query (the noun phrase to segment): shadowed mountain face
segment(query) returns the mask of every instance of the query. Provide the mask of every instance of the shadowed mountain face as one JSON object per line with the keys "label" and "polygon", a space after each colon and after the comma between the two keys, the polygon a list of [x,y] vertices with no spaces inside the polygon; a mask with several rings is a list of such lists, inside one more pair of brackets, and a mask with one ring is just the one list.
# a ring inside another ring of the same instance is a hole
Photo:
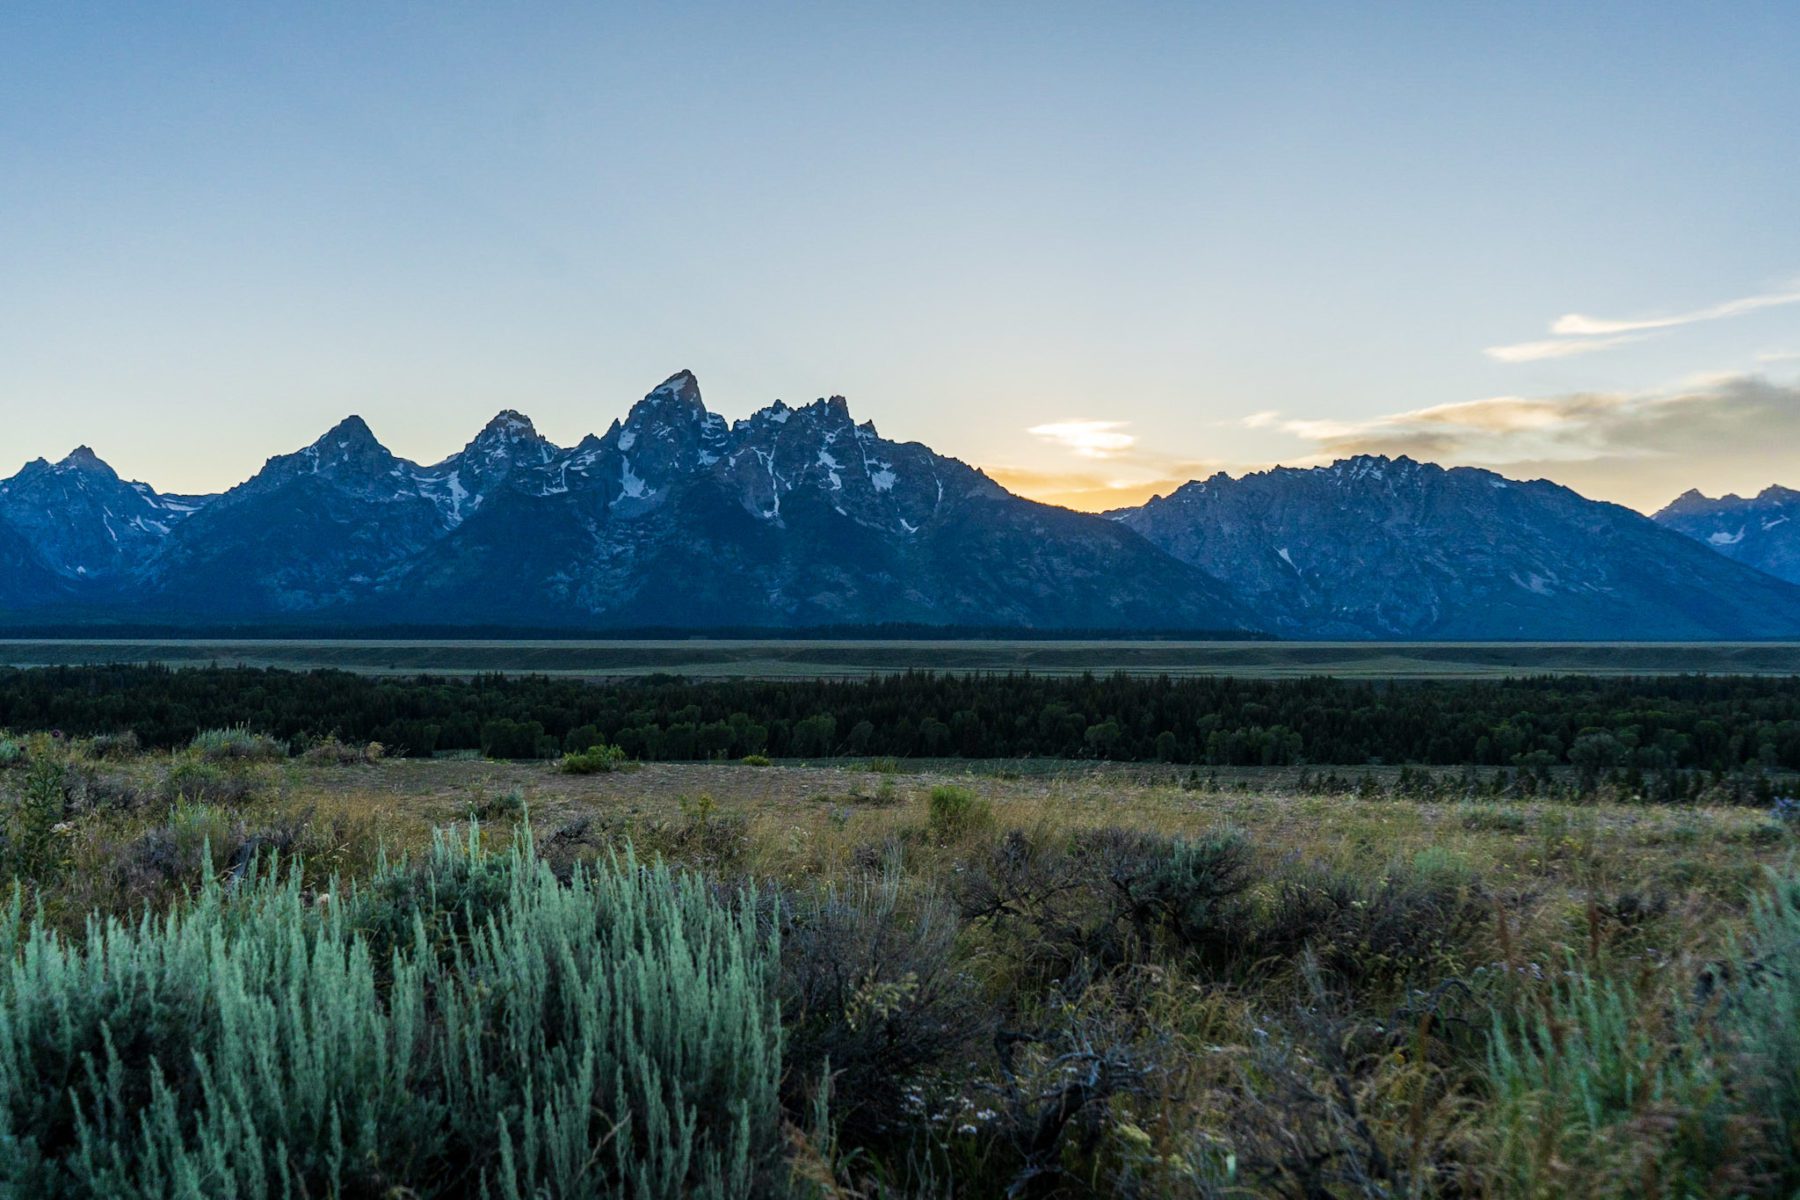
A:
{"label": "shadowed mountain face", "polygon": [[1772,485],[1751,499],[1730,494],[1714,500],[1692,489],[1653,516],[1656,523],[1701,542],[1723,555],[1791,583],[1800,584],[1800,491]]}
{"label": "shadowed mountain face", "polygon": [[[1252,620],[1218,581],[1169,557],[1114,523],[1017,498],[972,468],[915,444],[892,443],[852,418],[842,397],[794,408],[778,403],[733,426],[703,406],[695,377],[683,371],[651,392],[605,433],[566,450],[549,444],[518,413],[501,413],[462,452],[426,467],[392,456],[359,418],[351,417],[301,451],[273,459],[250,481],[204,503],[160,496],[101,471],[124,491],[100,504],[78,504],[40,491],[18,504],[36,523],[0,525],[18,537],[14,555],[50,570],[45,581],[26,576],[0,606],[53,612],[67,604],[158,620],[479,623],[560,627],[861,624],[887,621],[1057,628],[1251,628]],[[158,513],[181,508],[180,519],[141,518],[124,544],[110,538],[129,492]],[[88,547],[114,547],[103,572],[58,572]],[[35,463],[1,488],[20,490],[45,469]]]}
{"label": "shadowed mountain face", "polygon": [[1487,471],[1364,456],[1313,469],[1278,469],[1234,479],[1222,474],[1111,516],[1176,557],[1228,581],[1271,631],[1296,635],[1358,638],[1681,639],[1794,636],[1800,629],[1800,590],[1729,561],[1623,507],[1590,501],[1549,481],[1515,482]]}
{"label": "shadowed mountain face", "polygon": [[[1302,637],[1392,638],[1654,639],[1800,636],[1800,591],[1623,508],[1589,501],[1550,482],[1513,482],[1488,472],[1363,456],[1324,468],[1214,477],[1103,519],[1014,497],[979,471],[918,444],[887,441],[836,397],[796,408],[778,402],[734,424],[705,409],[694,376],[683,371],[653,390],[602,434],[560,449],[516,412],[502,412],[461,451],[429,467],[394,456],[356,416],[218,497],[174,497],[122,480],[84,448],[56,465],[37,460],[0,485],[0,612],[16,622],[132,621],[169,624],[486,625],[575,629],[913,624],[996,628],[1262,630]],[[1734,518],[1724,537],[1703,535],[1722,550],[1752,539]],[[1774,509],[1758,517],[1763,533],[1784,527]]]}

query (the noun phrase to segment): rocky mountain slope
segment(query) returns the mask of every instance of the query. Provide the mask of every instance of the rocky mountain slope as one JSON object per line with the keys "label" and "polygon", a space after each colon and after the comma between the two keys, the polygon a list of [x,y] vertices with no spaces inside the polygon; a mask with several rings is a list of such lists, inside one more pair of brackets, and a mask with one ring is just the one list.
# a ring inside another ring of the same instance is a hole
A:
{"label": "rocky mountain slope", "polygon": [[1692,489],[1653,516],[1658,524],[1697,540],[1731,559],[1792,583],[1800,584],[1800,491],[1772,485],[1751,499],[1730,494],[1714,500]]}
{"label": "rocky mountain slope", "polygon": [[1363,456],[1312,469],[1279,468],[1234,479],[1224,473],[1112,516],[1174,556],[1230,582],[1244,602],[1276,633],[1315,637],[1378,638],[1651,639],[1770,637],[1800,634],[1800,590],[1730,561],[1624,507],[1591,501],[1549,481],[1514,482],[1486,470],[1441,467],[1408,459]]}
{"label": "rocky mountain slope", "polygon": [[[271,459],[253,479],[159,524],[147,516],[103,571],[74,572],[66,589],[30,580],[0,601],[11,610],[129,611],[141,619],[179,621],[488,624],[553,627],[869,624],[881,622],[1106,629],[1248,629],[1252,618],[1217,580],[1174,560],[1115,523],[1013,497],[978,471],[917,444],[888,442],[836,397],[795,409],[779,402],[733,425],[704,407],[694,376],[683,371],[655,389],[605,432],[566,450],[549,444],[517,412],[500,413],[462,452],[425,467],[388,452],[359,418],[348,418],[302,451]],[[30,529],[14,524],[21,561],[76,562],[71,546],[107,537],[123,500],[103,503],[97,527],[81,506],[46,494],[22,505],[37,514]],[[35,465],[6,485],[24,486]]]}

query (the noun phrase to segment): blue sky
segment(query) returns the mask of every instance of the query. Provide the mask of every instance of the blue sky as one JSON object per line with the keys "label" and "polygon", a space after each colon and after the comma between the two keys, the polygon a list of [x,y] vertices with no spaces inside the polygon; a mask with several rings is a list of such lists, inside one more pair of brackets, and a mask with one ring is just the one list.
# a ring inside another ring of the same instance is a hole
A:
{"label": "blue sky", "polygon": [[455,450],[500,407],[518,407],[564,445],[603,427],[674,369],[695,369],[711,406],[729,416],[836,392],[884,430],[979,464],[1021,491],[1095,508],[1134,500],[1190,476],[1372,449],[1552,476],[1591,494],[1652,508],[1688,486],[1741,490],[1800,479],[1800,6],[1770,5],[722,5],[42,4],[0,8],[0,473],[87,442],[124,473],[178,491],[224,488],[354,410],[398,453],[429,461]]}

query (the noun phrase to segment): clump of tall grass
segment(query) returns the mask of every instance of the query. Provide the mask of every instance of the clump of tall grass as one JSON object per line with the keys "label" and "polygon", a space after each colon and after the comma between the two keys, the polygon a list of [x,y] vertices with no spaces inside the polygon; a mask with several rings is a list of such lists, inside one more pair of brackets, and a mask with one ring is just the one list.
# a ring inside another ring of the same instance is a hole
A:
{"label": "clump of tall grass", "polygon": [[994,820],[990,802],[965,788],[951,785],[938,785],[929,792],[927,803],[927,828],[933,840],[942,843],[952,842],[991,828]]}
{"label": "clump of tall grass", "polygon": [[1800,1184],[1800,876],[1789,875],[1776,878],[1773,888],[1754,902],[1749,937],[1734,972],[1738,989],[1723,1009],[1721,1023],[1727,1032],[1734,1061],[1747,1079],[1743,1085],[1751,1110],[1763,1114],[1778,1132],[1774,1151],[1781,1177],[1790,1189]]}
{"label": "clump of tall grass", "polygon": [[[532,854],[527,834],[505,854],[485,853],[472,830],[467,839],[440,836],[425,863],[386,866],[370,887],[310,904],[295,875],[255,874],[233,891],[209,881],[191,904],[159,919],[92,921],[85,939],[65,940],[26,916],[17,896],[0,923],[0,1175],[16,1194],[46,1197],[167,1194],[720,1197],[768,1194],[778,1181],[780,1045],[775,938],[760,928],[754,899],[723,902],[700,881],[624,857],[560,883]],[[466,920],[445,920],[456,903]]]}
{"label": "clump of tall grass", "polygon": [[267,735],[253,732],[245,726],[203,730],[191,742],[189,748],[192,753],[208,761],[242,760],[247,761],[271,761],[287,757],[288,750],[286,743]]}
{"label": "clump of tall grass", "polygon": [[1594,1195],[1721,1195],[1719,1172],[1745,1149],[1734,1141],[1720,1061],[1709,1049],[1710,1030],[1700,1015],[1650,984],[1595,976],[1571,964],[1565,978],[1510,1021],[1498,1013],[1490,1051],[1489,1076],[1495,1103],[1495,1182],[1501,1195],[1536,1196],[1563,1193],[1578,1186]]}

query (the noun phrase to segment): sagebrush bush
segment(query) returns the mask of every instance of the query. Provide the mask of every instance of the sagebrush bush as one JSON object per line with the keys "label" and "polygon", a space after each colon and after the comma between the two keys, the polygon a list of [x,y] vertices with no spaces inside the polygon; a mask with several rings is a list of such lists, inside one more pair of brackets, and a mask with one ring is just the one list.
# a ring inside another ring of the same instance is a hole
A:
{"label": "sagebrush bush", "polygon": [[17,765],[25,760],[27,753],[24,743],[12,738],[0,736],[0,769]]}
{"label": "sagebrush bush", "polygon": [[[36,1196],[335,1195],[734,1197],[773,1193],[778,1180],[780,1045],[776,1000],[777,950],[748,896],[728,907],[696,880],[626,858],[560,884],[521,841],[508,854],[486,854],[470,840],[439,838],[424,864],[389,867],[375,887],[337,903],[308,905],[295,877],[256,876],[231,894],[209,881],[192,905],[161,919],[94,922],[85,940],[65,941],[25,917],[17,898],[0,928],[0,1178],[9,1194]],[[460,923],[406,901],[413,891],[467,908]],[[476,921],[466,879],[484,879],[485,920]]]}
{"label": "sagebrush bush", "polygon": [[253,732],[244,726],[201,731],[191,742],[189,748],[191,752],[208,761],[244,760],[249,761],[270,761],[287,757],[287,744],[267,735]]}
{"label": "sagebrush bush", "polygon": [[930,889],[908,889],[898,871],[891,868],[882,874],[814,893],[784,895],[772,907],[781,922],[783,1020],[787,1025],[785,1093],[790,1111],[803,1111],[806,1098],[829,1070],[840,1132],[856,1139],[880,1136],[916,1118],[918,1108],[908,1100],[929,1068],[962,1060],[978,1042],[985,1023],[973,982],[957,965],[955,947],[959,926],[952,909]]}
{"label": "sagebrush bush", "polygon": [[565,774],[582,775],[613,772],[624,767],[628,761],[625,752],[618,746],[601,744],[592,746],[582,751],[565,755],[561,760],[560,769]]}
{"label": "sagebrush bush", "polygon": [[1427,850],[1412,866],[1391,866],[1384,876],[1373,881],[1346,871],[1297,864],[1282,872],[1274,900],[1260,916],[1252,936],[1259,956],[1290,961],[1309,948],[1330,978],[1353,985],[1419,982],[1460,968],[1477,935],[1492,922],[1490,903],[1464,862]]}

